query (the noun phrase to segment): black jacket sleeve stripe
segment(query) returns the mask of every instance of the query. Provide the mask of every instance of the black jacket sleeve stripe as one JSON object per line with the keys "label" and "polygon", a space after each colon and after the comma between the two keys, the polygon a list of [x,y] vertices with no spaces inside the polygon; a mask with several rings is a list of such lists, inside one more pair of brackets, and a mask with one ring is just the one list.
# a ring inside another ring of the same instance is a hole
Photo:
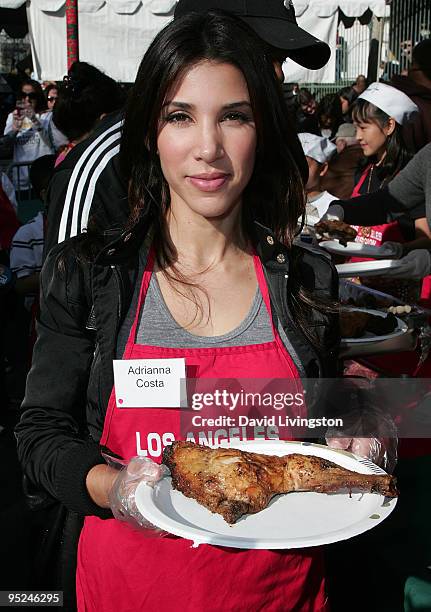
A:
{"label": "black jacket sleeve stripe", "polygon": [[72,225],[71,232],[71,236],[81,233],[87,226],[92,206],[97,181],[102,173],[113,158],[119,154],[120,148],[120,138],[118,133],[108,149],[98,159],[96,165],[94,165],[92,174],[87,176],[83,175],[80,180],[79,189],[84,182],[83,192],[86,197],[81,201],[79,208],[75,212],[77,215],[77,226]]}
{"label": "black jacket sleeve stripe", "polygon": [[118,121],[100,134],[97,138],[90,143],[81,155],[74,168],[68,184],[63,210],[58,233],[58,241],[60,242],[78,233],[74,219],[77,219],[79,211],[82,211],[86,197],[86,193],[84,189],[87,176],[93,173],[96,167],[93,163],[99,158],[100,154],[116,144],[118,145],[120,141],[121,128],[122,122]]}

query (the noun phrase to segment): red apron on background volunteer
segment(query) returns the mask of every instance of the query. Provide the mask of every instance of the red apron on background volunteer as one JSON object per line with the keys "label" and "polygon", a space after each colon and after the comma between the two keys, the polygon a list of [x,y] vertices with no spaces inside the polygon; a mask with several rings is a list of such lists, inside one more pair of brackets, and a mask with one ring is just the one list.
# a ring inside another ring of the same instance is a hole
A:
{"label": "red apron on background volunteer", "polygon": [[[115,612],[147,610],[200,612],[204,610],[290,612],[314,612],[327,610],[321,549],[308,549],[296,551],[242,550],[203,545],[191,549],[191,541],[173,536],[162,537],[150,533],[142,533],[115,519],[102,520],[94,516],[87,516],[80,536],[77,565],[77,599],[79,612]],[[151,253],[143,277],[134,321],[126,346],[123,359],[157,359],[183,357],[193,378],[272,378],[299,379],[297,370],[278,334],[272,319],[269,295],[260,261],[254,256],[256,275],[272,325],[274,340],[265,344],[229,347],[180,349],[135,344],[139,316],[147,293],[155,255]],[[153,460],[160,461],[162,448],[180,436],[180,409],[143,409],[117,408],[114,388],[110,397],[100,444],[127,460],[137,454],[137,435]]]}
{"label": "red apron on background volunteer", "polygon": [[[369,227],[352,225],[357,230],[358,234],[355,241],[366,245],[379,246],[388,241],[404,244],[406,241],[398,221],[394,221],[389,223]],[[427,308],[431,308],[431,276],[427,276],[423,279],[420,297],[420,303]],[[368,165],[361,176],[352,193],[351,198],[355,198],[361,196],[360,189],[368,176],[372,165]],[[372,261],[371,258],[352,257],[347,260],[351,262]]]}
{"label": "red apron on background volunteer", "polygon": [[[363,244],[375,246],[381,246],[384,242],[389,241],[404,243],[405,241],[404,237],[397,221],[395,221],[388,223],[369,227],[361,226],[352,226],[357,230],[358,234],[355,241]],[[360,190],[371,170],[372,165],[370,164],[365,169],[358,182],[355,186],[351,195],[351,198],[355,198],[361,195]],[[353,262],[360,261],[369,261],[369,258],[355,258],[357,257],[349,259]]]}

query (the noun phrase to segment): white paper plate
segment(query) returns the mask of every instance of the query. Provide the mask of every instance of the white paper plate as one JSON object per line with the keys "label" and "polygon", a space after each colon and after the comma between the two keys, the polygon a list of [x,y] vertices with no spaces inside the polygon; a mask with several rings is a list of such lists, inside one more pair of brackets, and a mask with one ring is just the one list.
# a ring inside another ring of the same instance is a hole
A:
{"label": "white paper plate", "polygon": [[[192,499],[173,489],[170,478],[164,478],[154,489],[143,483],[138,486],[135,497],[137,506],[142,515],[153,524],[170,533],[193,541],[195,546],[203,543],[245,549],[292,549],[326,544],[350,538],[373,528],[389,516],[396,504],[397,499],[387,499],[380,494],[343,492],[334,494],[326,494],[311,492],[296,492],[275,497],[266,509],[256,514],[244,516],[234,525],[228,525],[220,515],[212,513]],[[353,471],[368,474],[384,474],[383,470],[372,463],[349,453],[310,443],[257,440],[248,442],[232,441],[230,447],[255,452],[280,456],[293,453],[298,453],[322,457]]]}
{"label": "white paper plate", "polygon": [[[408,331],[408,325],[404,321],[397,317],[397,326],[391,334],[381,335],[376,335],[369,332],[365,332],[364,335],[359,338],[341,338],[341,345],[350,344],[357,344],[375,342],[379,342],[394,338],[402,335]],[[351,310],[365,312],[385,318],[388,313],[377,310],[362,308],[350,308],[347,310]]]}
{"label": "white paper plate", "polygon": [[327,240],[319,243],[319,246],[332,253],[348,256],[369,257],[375,259],[383,259],[387,260],[390,256],[387,248],[382,250],[381,247],[363,244],[362,243],[349,241],[345,247],[337,240]]}
{"label": "white paper plate", "polygon": [[389,269],[395,269],[401,266],[400,260],[396,260],[384,259],[386,260],[349,263],[336,265],[339,277],[372,276],[377,276],[384,275],[385,271]]}

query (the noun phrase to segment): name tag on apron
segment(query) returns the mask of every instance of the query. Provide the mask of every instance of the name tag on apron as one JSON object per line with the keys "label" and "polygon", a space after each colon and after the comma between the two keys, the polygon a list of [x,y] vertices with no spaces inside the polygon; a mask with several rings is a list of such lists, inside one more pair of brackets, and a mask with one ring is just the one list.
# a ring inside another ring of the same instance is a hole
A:
{"label": "name tag on apron", "polygon": [[185,358],[179,358],[166,359],[147,359],[113,360],[116,403],[118,408],[178,408],[182,406],[181,398],[185,396],[181,389],[185,389]]}

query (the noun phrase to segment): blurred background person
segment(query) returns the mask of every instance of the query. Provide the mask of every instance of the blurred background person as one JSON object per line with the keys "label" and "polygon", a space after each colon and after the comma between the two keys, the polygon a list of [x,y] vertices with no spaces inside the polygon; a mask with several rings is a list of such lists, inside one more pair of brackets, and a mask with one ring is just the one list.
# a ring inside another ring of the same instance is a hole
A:
{"label": "blurred background person", "polygon": [[47,110],[41,114],[40,120],[48,135],[51,145],[55,152],[60,152],[69,143],[68,139],[55,125],[53,118],[53,113],[54,107],[58,98],[58,86],[54,83],[48,83],[44,91],[44,93],[46,100],[46,104]]}
{"label": "blurred background person", "polygon": [[[36,216],[18,229],[12,241],[10,256],[11,269],[16,275],[16,291],[22,296],[33,298],[25,302],[29,310],[39,292],[39,273],[41,269],[44,237],[44,210],[40,210]],[[48,155],[39,158],[33,162],[30,168],[30,178],[35,194],[41,201],[45,203],[47,189],[54,171],[55,155]]]}
{"label": "blurred background person", "polygon": [[42,210],[33,218],[19,228],[13,237],[10,253],[10,267],[15,276],[15,290],[18,295],[24,298],[24,305],[30,316],[25,321],[27,331],[25,345],[22,349],[27,358],[22,360],[26,365],[25,375],[30,363],[34,343],[36,339],[35,323],[39,308],[39,278],[43,260],[45,225],[45,203],[48,186],[54,172],[55,155],[47,155],[39,158],[32,163],[29,173],[33,191],[43,204]]}
{"label": "blurred background person", "polygon": [[306,216],[308,221],[312,219],[317,221],[325,214],[331,202],[337,199],[334,195],[322,189],[322,179],[325,175],[328,169],[328,162],[336,150],[336,146],[326,138],[308,133],[299,133],[298,135],[306,158],[309,170],[309,176],[305,188],[307,197],[306,210]]}
{"label": "blurred background person", "polygon": [[[35,339],[34,324],[38,306],[39,284],[39,276],[42,265],[42,260],[44,236],[44,213],[42,210],[32,219],[20,227],[17,222],[11,238],[9,257],[9,264],[14,280],[13,289],[9,292],[5,306],[7,325],[4,331],[4,351],[8,365],[7,386],[10,400],[18,407],[23,398],[25,383],[29,368],[32,348]],[[49,155],[36,159],[30,167],[29,175],[33,189],[37,196],[43,200],[46,189],[53,172],[55,156]]]}
{"label": "blurred background person", "polygon": [[340,125],[335,136],[336,153],[330,158],[328,170],[321,179],[322,189],[331,193],[338,198],[346,199],[351,196],[355,182],[355,175],[358,165],[363,158],[362,149],[356,137],[356,130],[352,123],[345,123]]}
{"label": "blurred background person", "polygon": [[317,116],[319,135],[332,139],[335,135],[339,127],[343,122],[342,105],[338,94],[326,94],[320,101],[317,107],[316,115]]}
{"label": "blurred background person", "polygon": [[57,158],[56,165],[60,164],[71,149],[89,136],[100,120],[108,114],[120,109],[124,102],[124,93],[117,82],[90,64],[83,62],[76,62],[72,65],[59,90],[59,94],[53,110],[53,120],[56,126],[65,136],[69,141],[67,147]]}
{"label": "blurred background person", "polygon": [[417,106],[419,111],[412,122],[403,126],[403,136],[407,146],[412,153],[416,152],[431,141],[431,39],[427,39],[418,43],[414,48],[412,54],[412,63],[406,76],[397,74],[392,77],[390,84],[406,94]]}
{"label": "blurred background person", "polygon": [[296,116],[296,124],[298,133],[312,133],[318,135],[319,133],[319,129],[316,112],[317,110],[317,103],[312,93],[306,88],[300,88],[298,92],[297,102],[298,104]]}
{"label": "blurred background person", "polygon": [[357,76],[355,83],[352,86],[352,88],[356,93],[358,97],[367,87],[367,80],[365,76],[361,74]]}
{"label": "blurred background person", "polygon": [[56,101],[58,97],[58,88],[56,84],[55,83],[51,83],[45,88],[44,92],[47,102],[47,106],[48,112],[50,111],[52,112],[54,108]]}
{"label": "blurred background person", "polygon": [[[13,154],[13,161],[18,163],[31,162],[44,155],[54,153],[53,147],[50,141],[49,134],[40,120],[41,114],[46,108],[46,101],[39,83],[30,79],[22,84],[21,89],[17,97],[16,109],[8,115],[4,132],[13,142],[14,147]],[[21,197],[30,197],[30,193],[26,194],[22,192],[29,192],[31,187],[28,172],[28,164],[21,167],[15,167],[13,177],[14,185],[21,193]]]}
{"label": "blurred background person", "polygon": [[343,123],[352,123],[351,113],[351,109],[354,102],[358,96],[355,90],[351,87],[343,87],[338,93],[340,99],[343,118]]}

